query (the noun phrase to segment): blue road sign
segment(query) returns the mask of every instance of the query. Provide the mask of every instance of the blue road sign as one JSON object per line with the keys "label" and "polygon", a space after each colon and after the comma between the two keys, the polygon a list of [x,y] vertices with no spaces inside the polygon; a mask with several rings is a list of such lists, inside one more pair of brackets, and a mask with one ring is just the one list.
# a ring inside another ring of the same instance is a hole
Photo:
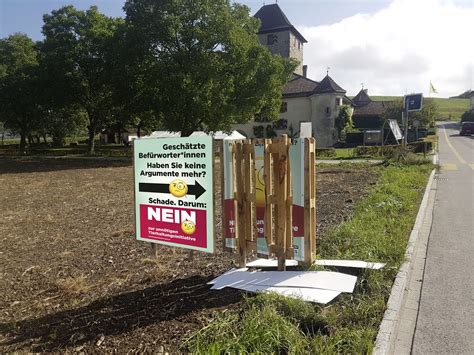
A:
{"label": "blue road sign", "polygon": [[415,94],[405,95],[404,100],[404,107],[407,112],[411,112],[418,111],[422,110],[423,104],[423,94],[419,93],[421,94]]}

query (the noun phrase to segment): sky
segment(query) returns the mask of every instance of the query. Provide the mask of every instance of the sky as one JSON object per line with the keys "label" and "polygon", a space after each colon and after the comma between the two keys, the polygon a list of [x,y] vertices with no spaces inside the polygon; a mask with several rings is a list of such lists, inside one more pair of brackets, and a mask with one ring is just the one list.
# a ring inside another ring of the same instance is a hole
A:
{"label": "sky", "polygon": [[[474,14],[474,0],[278,0],[279,5],[292,23],[308,41],[304,48],[304,64],[308,64],[308,77],[319,81],[325,76],[328,66],[330,76],[352,96],[363,87],[368,89],[370,95],[402,95],[407,93],[422,92],[428,97],[430,80],[438,93],[432,97],[447,97],[457,95],[469,89],[474,89],[474,36],[473,32]],[[16,32],[26,33],[35,40],[41,40],[42,15],[62,6],[72,4],[81,10],[93,5],[97,5],[100,11],[110,16],[124,16],[122,9],[124,1],[120,0],[0,0],[0,39]],[[253,15],[264,3],[271,4],[275,0],[239,0],[249,6]]]}

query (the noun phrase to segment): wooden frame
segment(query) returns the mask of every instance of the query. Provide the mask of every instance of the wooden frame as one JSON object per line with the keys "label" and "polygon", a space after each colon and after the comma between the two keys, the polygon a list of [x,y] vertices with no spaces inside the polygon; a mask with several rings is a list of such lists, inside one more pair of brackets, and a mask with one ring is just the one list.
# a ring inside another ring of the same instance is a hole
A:
{"label": "wooden frame", "polygon": [[[239,258],[239,267],[245,267],[248,255],[257,253],[256,197],[255,144],[264,145],[264,168],[265,200],[264,233],[267,244],[269,256],[276,255],[278,260],[278,270],[285,270],[285,260],[293,258],[295,251],[293,247],[292,204],[293,206],[292,185],[289,151],[292,141],[284,134],[280,138],[260,140],[241,140],[232,142],[233,185],[235,205],[235,233]],[[304,139],[304,250],[304,264],[311,264],[314,260],[316,252],[316,195],[315,172],[315,138]],[[224,238],[225,214],[223,209],[222,218],[222,229]],[[222,170],[221,174],[222,190],[225,188]],[[224,210],[224,198],[222,200]]]}

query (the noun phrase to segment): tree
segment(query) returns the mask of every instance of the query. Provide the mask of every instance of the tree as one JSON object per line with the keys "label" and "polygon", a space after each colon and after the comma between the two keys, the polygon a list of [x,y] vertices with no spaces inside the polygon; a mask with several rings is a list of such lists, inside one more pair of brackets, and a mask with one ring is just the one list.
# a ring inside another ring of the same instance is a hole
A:
{"label": "tree", "polygon": [[248,7],[237,4],[230,4],[230,0],[165,0],[161,1],[147,0],[128,0],[125,5],[127,32],[127,68],[133,71],[132,87],[135,91],[129,95],[146,106],[139,105],[142,112],[153,111],[164,129],[181,132],[184,137],[196,130],[229,130],[232,124],[246,122],[260,113],[270,118],[278,117],[280,106],[281,90],[296,66],[295,62],[273,55],[257,41],[258,20],[250,16]]}
{"label": "tree", "polygon": [[70,135],[75,135],[85,127],[87,119],[86,112],[77,107],[72,106],[68,106],[63,108],[49,110],[44,116],[43,130],[52,137],[53,145],[56,146],[64,146],[66,137]]}
{"label": "tree", "polygon": [[416,113],[415,114],[413,119],[417,119],[421,122],[421,126],[430,127],[434,127],[436,118],[437,117],[439,116],[439,107],[437,103],[433,100],[431,99],[425,99],[423,105],[423,107],[421,111]]}
{"label": "tree", "polygon": [[41,62],[47,74],[47,86],[50,90],[49,95],[52,107],[61,110],[76,107],[85,112],[87,119],[89,150],[90,154],[94,152],[94,138],[98,131],[111,117],[112,103],[112,87],[109,62],[111,45],[111,41],[116,30],[124,20],[107,17],[100,13],[95,5],[84,11],[80,11],[71,6],[66,6],[44,16],[43,32],[45,39],[41,47]]}
{"label": "tree", "polygon": [[335,125],[338,131],[338,134],[341,135],[341,133],[348,133],[356,131],[358,131],[354,126],[354,124],[352,118],[352,111],[350,107],[346,105],[344,105],[340,107],[340,108],[338,116],[336,119]]}
{"label": "tree", "polygon": [[[423,103],[423,109],[419,112],[409,112],[409,126],[412,127],[414,121],[416,120],[420,121],[420,125],[424,127],[432,127],[435,123],[435,119],[438,115],[438,106],[433,100],[429,99],[425,99]],[[384,112],[382,116],[384,120],[393,119],[397,120],[401,126],[402,124],[403,100],[396,100],[391,103]]]}
{"label": "tree", "polygon": [[1,117],[0,119],[0,123],[1,139],[1,143],[3,146],[4,142],[5,132],[5,127],[4,122],[1,121]]}
{"label": "tree", "polygon": [[0,40],[0,110],[2,118],[6,127],[15,132],[20,134],[20,152],[24,153],[26,149],[26,138],[36,127],[41,110],[37,100],[39,91],[38,82],[38,72],[37,49],[35,44],[29,37],[24,34],[15,34]]}

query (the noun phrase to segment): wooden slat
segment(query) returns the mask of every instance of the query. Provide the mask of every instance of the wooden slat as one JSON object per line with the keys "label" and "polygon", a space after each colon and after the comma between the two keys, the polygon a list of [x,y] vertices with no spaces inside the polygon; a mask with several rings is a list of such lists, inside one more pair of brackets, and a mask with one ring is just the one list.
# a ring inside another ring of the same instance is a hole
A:
{"label": "wooden slat", "polygon": [[257,241],[255,240],[256,241],[251,241],[247,240],[246,243],[247,252],[248,251],[256,251],[257,249]]}
{"label": "wooden slat", "polygon": [[273,208],[272,204],[274,203],[273,179],[272,158],[268,148],[271,140],[265,138],[264,143],[264,173],[265,195],[265,204],[264,227],[264,233],[269,251],[269,255],[271,249],[274,244],[272,227],[273,223]]}
{"label": "wooden slat", "polygon": [[[243,173],[244,187],[244,206],[245,224],[244,226],[245,230],[246,246],[254,244],[248,244],[247,242],[255,240],[255,221],[253,209],[252,195],[256,194],[253,188],[254,174],[255,174],[252,162],[252,157],[253,143],[249,140],[245,140],[243,147],[243,161],[244,169]],[[255,248],[246,250],[247,253],[251,252],[256,251],[256,243]]]}
{"label": "wooden slat", "polygon": [[278,270],[283,272],[286,268],[285,262],[286,258],[287,238],[286,232],[288,227],[287,222],[287,199],[288,195],[287,184],[287,174],[288,156],[287,152],[288,136],[284,135],[276,143],[282,146],[277,150],[281,152],[277,155],[278,159],[275,163],[275,171],[277,179],[275,186],[278,188],[276,193],[277,197],[276,236],[276,241],[278,252],[277,251],[278,265]]}
{"label": "wooden slat", "polygon": [[272,144],[269,145],[268,150],[270,153],[275,154],[280,154],[285,153],[285,151],[286,149],[284,144],[281,144],[277,142],[281,142],[281,138],[277,138],[275,139],[274,139]]}
{"label": "wooden slat", "polygon": [[[248,196],[250,204],[251,220],[251,240],[256,242],[258,234],[257,230],[256,205],[256,181],[255,158],[255,142],[252,142],[251,147],[250,156],[249,154],[250,162],[250,190]],[[257,251],[257,247],[255,244],[255,248],[251,249],[255,252]]]}

